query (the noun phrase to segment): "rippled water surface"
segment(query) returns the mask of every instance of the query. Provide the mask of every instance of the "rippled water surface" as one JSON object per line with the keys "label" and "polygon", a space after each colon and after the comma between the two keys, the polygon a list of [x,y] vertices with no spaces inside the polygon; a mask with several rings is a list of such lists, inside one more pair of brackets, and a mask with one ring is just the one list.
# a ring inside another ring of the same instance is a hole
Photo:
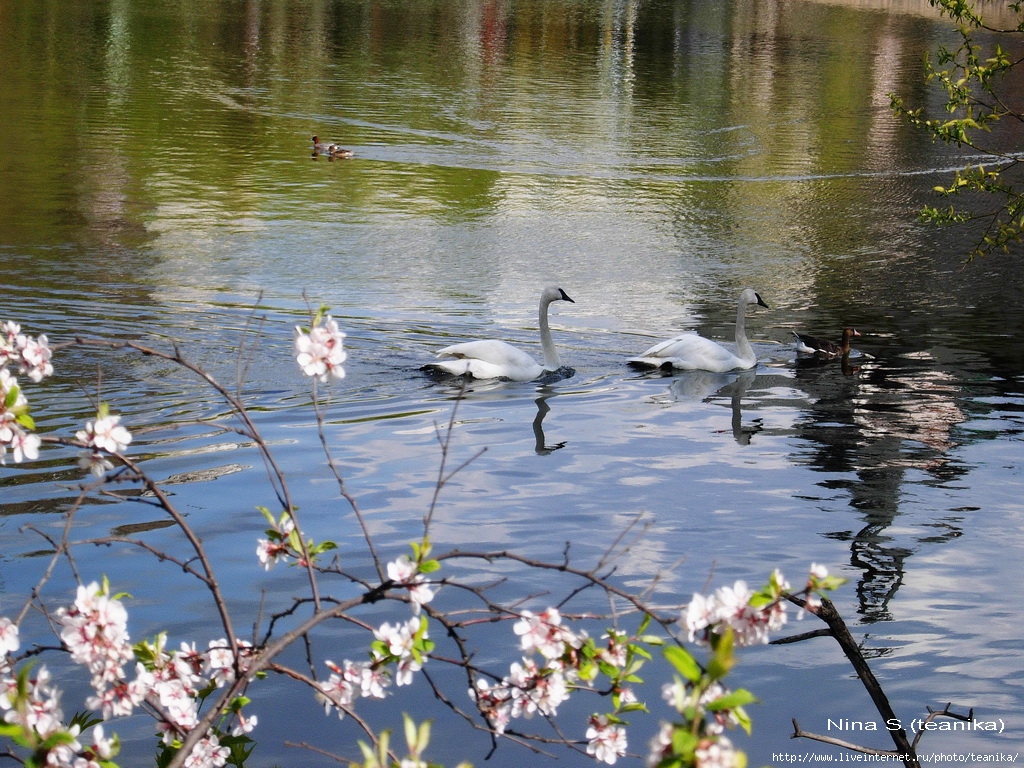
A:
{"label": "rippled water surface", "polygon": [[[0,4],[0,81],[8,159],[0,167],[6,202],[0,209],[1,315],[58,344],[56,377],[28,390],[40,432],[71,435],[105,400],[137,434],[130,453],[166,488],[213,553],[243,634],[304,590],[301,572],[259,568],[254,546],[266,525],[254,507],[275,503],[262,461],[245,439],[218,429],[229,409],[193,377],[156,357],[70,344],[75,335],[130,340],[169,352],[175,348],[241,394],[283,469],[311,536],[336,540],[345,566],[369,576],[360,528],[325,464],[309,387],[292,360],[292,330],[324,302],[347,333],[347,377],[326,390],[325,440],[382,554],[390,560],[421,535],[442,460],[438,434],[452,420],[449,467],[473,459],[446,484],[430,532],[437,549],[504,550],[591,567],[613,552],[615,583],[641,591],[657,575],[655,604],[681,604],[692,592],[742,579],[758,585],[775,566],[797,581],[812,561],[850,579],[835,597],[899,714],[909,720],[946,703],[1005,724],[1004,733],[933,734],[921,751],[1012,752],[1024,733],[1019,585],[1022,562],[1022,271],[1012,255],[963,265],[973,234],[918,225],[914,214],[964,158],[899,124],[888,111],[890,90],[922,100],[920,57],[951,36],[926,5],[727,2],[212,3],[201,0],[156,8],[127,3]],[[821,640],[744,652],[736,677],[759,697],[752,738],[737,738],[757,766],[812,747],[789,739],[792,718],[821,733],[828,719],[881,722],[836,646]],[[72,452],[50,447],[36,463],[0,467],[0,606],[16,611],[40,578],[81,479]],[[74,568],[85,581],[106,575],[130,600],[133,638],[161,630],[202,643],[223,633],[199,586],[137,547],[77,547]],[[536,300],[546,284],[559,284],[576,302],[552,305],[552,332],[569,375],[541,383],[437,381],[420,370],[438,348],[467,338],[502,337],[539,356]],[[297,741],[355,758],[356,725],[326,717],[305,688],[254,690],[260,722],[252,765],[334,765]],[[625,359],[683,329],[730,341],[740,289],[754,286],[768,304],[746,318],[760,363],[749,373],[664,375],[630,370]],[[424,684],[360,710],[375,727],[399,727],[398,710],[437,718],[432,759],[484,763],[491,741],[436,705]],[[151,505],[96,497],[74,517],[74,540],[123,534],[184,557],[180,536]],[[796,359],[792,330],[835,336],[846,323],[861,331],[848,365]],[[550,575],[481,564],[452,569],[487,582],[509,574],[501,598],[563,596]],[[508,626],[481,633],[478,659],[500,669],[516,659]],[[120,727],[130,765],[152,754],[151,722]],[[637,717],[630,750],[641,756],[664,707],[652,685],[649,718]],[[354,149],[351,161],[309,157],[312,134]],[[541,764],[549,758],[503,742],[490,764]],[[366,639],[350,628],[319,638],[339,660]],[[568,704],[564,721],[579,739],[592,699]],[[57,601],[72,574],[65,564],[44,590]],[[441,662],[435,679],[460,695],[465,685]],[[886,732],[840,736],[888,749]],[[582,612],[608,608],[584,593],[574,605]],[[558,752],[562,765],[591,764],[586,755]],[[371,624],[398,618],[375,606],[364,619]],[[69,702],[85,695],[67,676]]]}

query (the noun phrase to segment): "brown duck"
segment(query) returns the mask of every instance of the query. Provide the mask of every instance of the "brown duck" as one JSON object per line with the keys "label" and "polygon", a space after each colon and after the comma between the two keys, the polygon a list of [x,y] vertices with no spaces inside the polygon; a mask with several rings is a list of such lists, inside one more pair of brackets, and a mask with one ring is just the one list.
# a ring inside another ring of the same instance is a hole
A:
{"label": "brown duck", "polygon": [[331,158],[351,158],[354,154],[353,150],[346,149],[334,143],[330,143],[320,142],[318,136],[314,135],[312,138],[313,146],[313,156],[321,155],[325,155]]}
{"label": "brown duck", "polygon": [[813,336],[793,332],[796,339],[795,347],[797,352],[822,356],[833,357],[850,354],[851,339],[855,336],[860,336],[860,333],[850,326],[843,329],[841,342],[837,343],[830,340],[818,338]]}

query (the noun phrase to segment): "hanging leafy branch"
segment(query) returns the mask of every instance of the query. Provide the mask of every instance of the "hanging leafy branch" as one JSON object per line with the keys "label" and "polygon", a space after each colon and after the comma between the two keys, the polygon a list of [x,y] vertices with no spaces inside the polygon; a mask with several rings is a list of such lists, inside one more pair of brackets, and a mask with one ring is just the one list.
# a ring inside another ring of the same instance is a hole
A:
{"label": "hanging leafy branch", "polygon": [[[969,260],[1000,250],[1006,252],[1024,241],[1024,193],[1017,178],[1024,155],[995,149],[978,139],[979,134],[991,132],[993,125],[1000,121],[1024,122],[1024,113],[1018,99],[1015,104],[1009,75],[1024,59],[1012,56],[1002,43],[1016,45],[1024,35],[1024,2],[1018,0],[1007,5],[1016,18],[1016,25],[999,27],[988,25],[971,0],[930,0],[931,4],[955,23],[960,36],[960,45],[955,48],[940,46],[935,57],[927,56],[925,63],[926,82],[937,84],[945,95],[947,116],[937,117],[926,116],[924,107],[910,109],[897,94],[890,94],[892,108],[895,113],[942,142],[971,150],[989,159],[988,163],[970,163],[956,172],[950,185],[934,188],[941,197],[958,199],[943,206],[926,206],[921,213],[922,220],[941,225],[976,222],[982,225],[982,233],[969,254]],[[970,206],[965,198],[972,193],[995,199],[986,206]],[[978,33],[984,33],[997,41],[983,46],[977,40]]]}

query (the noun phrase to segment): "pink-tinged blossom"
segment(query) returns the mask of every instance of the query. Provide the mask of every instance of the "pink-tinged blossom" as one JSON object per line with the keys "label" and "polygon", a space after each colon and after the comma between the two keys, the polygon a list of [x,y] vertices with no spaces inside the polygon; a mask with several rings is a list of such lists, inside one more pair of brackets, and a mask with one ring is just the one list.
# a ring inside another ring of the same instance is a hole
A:
{"label": "pink-tinged blossom", "polygon": [[90,472],[99,478],[108,470],[114,467],[105,454],[123,452],[132,440],[132,435],[126,428],[120,425],[120,415],[98,415],[94,421],[87,422],[86,429],[76,432],[76,439],[88,449],[79,456],[78,464],[81,468]]}
{"label": "pink-tinged blossom", "polygon": [[622,726],[610,723],[606,715],[591,716],[589,727],[585,733],[588,740],[587,753],[594,756],[596,760],[612,765],[621,757],[625,755],[627,744],[626,732]]}
{"label": "pink-tinged blossom", "polygon": [[[780,599],[763,606],[754,606],[750,604],[753,594],[741,579],[731,587],[720,587],[711,597],[695,594],[681,619],[691,641],[702,643],[706,641],[707,632],[723,633],[730,627],[734,632],[737,645],[741,646],[768,643],[770,631],[779,630],[786,622],[786,609]],[[785,583],[779,575],[780,583]]]}
{"label": "pink-tinged blossom", "polygon": [[148,690],[142,689],[135,685],[122,681],[111,684],[107,683],[97,686],[96,694],[87,698],[85,703],[88,708],[100,712],[105,720],[132,715],[135,707],[143,701]]}
{"label": "pink-tinged blossom", "polygon": [[[115,754],[116,739],[113,737],[107,739],[104,735],[104,730],[102,724],[95,726],[92,730],[91,742],[84,752],[83,757],[87,762],[83,763],[84,768],[93,768],[94,764],[98,766],[98,761],[110,761]],[[79,763],[76,763],[74,768],[79,768]]]}
{"label": "pink-tinged blossom", "polygon": [[798,619],[802,619],[803,617],[804,610],[816,611],[817,609],[821,607],[821,599],[819,596],[809,593],[805,599],[805,603],[798,613]]}
{"label": "pink-tinged blossom", "polygon": [[625,705],[637,703],[638,699],[634,690],[630,687],[620,687],[618,690],[620,705]]}
{"label": "pink-tinged blossom", "polygon": [[328,314],[321,324],[310,329],[308,333],[297,325],[295,341],[296,360],[305,375],[327,382],[329,376],[339,379],[344,378],[345,372],[343,364],[347,357],[343,344],[345,334],[339,330],[337,323]]}
{"label": "pink-tinged blossom", "polygon": [[625,632],[613,631],[601,638],[608,641],[607,648],[600,651],[600,658],[604,662],[618,668],[623,668],[626,664],[629,639]]}
{"label": "pink-tinged blossom", "polygon": [[279,560],[286,560],[294,555],[299,563],[305,565],[305,560],[292,549],[291,536],[296,527],[292,515],[285,511],[276,522],[267,514],[273,528],[267,530],[268,538],[259,540],[257,548],[257,555],[265,570],[269,571]]}
{"label": "pink-tinged blossom", "polygon": [[[205,659],[204,673],[218,688],[235,679],[235,657],[226,639],[221,639],[209,642],[209,650]],[[245,674],[253,657],[252,643],[238,639],[236,643],[239,653],[238,667],[240,673]]]}
{"label": "pink-tinged blossom", "polygon": [[10,442],[10,448],[15,462],[20,463],[25,459],[34,460],[38,459],[41,439],[38,435],[15,428],[12,429],[12,436]]}
{"label": "pink-tinged blossom", "polygon": [[387,564],[387,571],[389,579],[399,586],[408,587],[414,614],[419,614],[422,606],[430,602],[434,595],[434,590],[426,583],[424,574],[418,572],[417,564],[406,555],[402,555],[394,561]]}
{"label": "pink-tinged blossom", "polygon": [[232,730],[232,736],[237,737],[251,733],[258,724],[258,719],[256,715],[244,716],[240,710],[237,714],[238,724]]}
{"label": "pink-tinged blossom", "polygon": [[285,560],[290,556],[291,550],[287,545],[279,541],[272,541],[268,539],[258,540],[257,553],[258,558],[266,571],[269,571],[278,561]]}
{"label": "pink-tinged blossom", "polygon": [[469,688],[469,694],[494,731],[500,734],[504,733],[512,717],[511,691],[504,683],[494,685],[483,679],[477,679],[475,688]]}
{"label": "pink-tinged blossom", "polygon": [[208,734],[196,744],[184,762],[185,768],[219,768],[225,765],[230,754],[230,748],[220,746],[218,738],[212,734]]}
{"label": "pink-tinged blossom", "polygon": [[[144,680],[151,699],[156,698],[165,719],[161,724],[165,743],[169,744],[195,727],[198,722],[198,707],[197,698],[201,690],[207,687],[209,681],[199,673],[203,670],[204,660],[193,645],[182,643],[180,651],[167,652],[163,647],[164,637],[160,635],[153,650],[153,660],[150,671],[140,666],[138,680]],[[226,658],[231,659],[230,650]]]}
{"label": "pink-tinged blossom", "polygon": [[325,664],[333,671],[328,680],[318,683],[318,689],[317,698],[324,706],[326,714],[330,714],[332,710],[336,710],[340,720],[344,717],[346,710],[350,709],[361,692],[361,685],[363,665],[358,665],[346,659],[340,667],[329,660]]}
{"label": "pink-tinged blossom", "polygon": [[46,335],[40,335],[36,340],[22,333],[19,324],[9,321],[0,326],[0,369],[9,364],[17,364],[19,374],[27,375],[33,382],[37,383],[54,372],[51,362],[52,354]]}
{"label": "pink-tinged blossom", "polygon": [[698,705],[711,713],[713,719],[705,725],[708,733],[715,734],[720,734],[727,728],[731,729],[739,726],[740,722],[733,710],[716,710],[712,711],[707,709],[711,704],[729,694],[731,692],[719,683],[715,682],[708,686],[699,698]]}
{"label": "pink-tinged blossom", "polygon": [[514,663],[510,666],[510,673],[503,682],[510,688],[512,696],[512,716],[530,718],[537,712],[549,716],[557,715],[557,707],[569,698],[569,687],[564,674],[559,669],[541,668],[531,659],[524,658],[522,664]]}
{"label": "pink-tinged blossom", "polygon": [[18,697],[17,683],[13,680],[5,680],[5,687],[0,694],[0,709],[5,710],[4,721],[33,730],[44,739],[64,730],[63,713],[60,707],[60,691],[50,684],[51,677],[45,666],[40,666],[33,677],[29,679],[29,685],[24,697]]}
{"label": "pink-tinged blossom", "polygon": [[45,765],[60,768],[67,766],[73,766],[73,768],[85,767],[86,763],[78,755],[82,747],[77,738],[80,732],[80,726],[76,724],[65,730],[66,737],[70,737],[70,741],[53,745],[46,753]]}
{"label": "pink-tinged blossom", "polygon": [[809,569],[808,579],[806,587],[805,598],[805,602],[798,612],[797,617],[798,620],[802,619],[805,611],[808,610],[814,612],[821,607],[821,597],[811,591],[819,588],[821,582],[829,577],[828,569],[824,566],[816,563],[812,563]]}
{"label": "pink-tinged blossom", "polygon": [[166,720],[161,724],[161,728],[164,732],[164,742],[169,745],[178,738],[194,729],[198,723],[198,705],[195,698],[184,690],[181,686],[172,682],[164,681],[154,684],[153,693],[158,697],[161,710]]}
{"label": "pink-tinged blossom", "polygon": [[19,373],[28,376],[33,382],[38,383],[44,378],[51,375],[54,370],[51,362],[52,352],[48,345],[48,341],[46,335],[40,335],[37,340],[24,336],[19,339],[18,344],[20,356]]}
{"label": "pink-tinged blossom", "polygon": [[384,624],[374,633],[376,638],[385,645],[388,652],[396,661],[395,681],[396,685],[401,686],[411,684],[414,673],[422,668],[421,660],[413,653],[417,633],[420,629],[421,624],[420,619],[414,617],[403,624]]}
{"label": "pink-tinged blossom", "polygon": [[[359,681],[361,697],[368,698],[382,699],[386,697],[386,689],[390,683],[390,681],[383,669],[371,664],[363,664],[361,667]],[[409,681],[411,683],[411,675]]]}
{"label": "pink-tinged blossom", "polygon": [[[5,419],[14,420],[14,413],[27,407],[27,401],[15,377],[5,368],[0,368],[0,392],[3,396],[0,400],[0,413],[3,413]],[[7,402],[11,393],[17,388],[17,392],[12,402]]]}
{"label": "pink-tinged blossom", "polygon": [[670,723],[662,722],[659,731],[651,740],[649,744],[649,750],[646,762],[647,768],[654,768],[660,764],[664,759],[672,756],[672,744],[674,732],[674,726]]}
{"label": "pink-tinged blossom", "polygon": [[10,362],[17,362],[19,357],[18,346],[18,340],[21,335],[21,329],[20,325],[11,321],[6,321],[0,328],[0,368],[4,367]]}
{"label": "pink-tinged blossom", "polygon": [[15,652],[20,648],[19,631],[19,627],[6,617],[0,617],[0,655],[7,655]]}
{"label": "pink-tinged blossom", "polygon": [[28,403],[15,378],[4,368],[0,368],[0,464],[6,464],[6,452],[10,449],[17,464],[26,458],[33,460],[38,458],[38,452],[41,441],[39,437],[25,430],[17,419],[28,412]]}
{"label": "pink-tinged blossom", "polygon": [[78,464],[80,468],[89,472],[97,477],[102,477],[106,472],[114,467],[113,463],[103,454],[96,451],[87,451],[80,454],[78,460]]}
{"label": "pink-tinged blossom", "polygon": [[414,619],[402,624],[392,625],[388,623],[382,624],[380,628],[374,632],[376,638],[386,645],[389,653],[398,658],[411,654],[415,638],[415,634],[419,626],[419,620]]}
{"label": "pink-tinged blossom", "polygon": [[132,441],[132,435],[126,428],[120,425],[120,415],[108,415],[106,416],[99,416],[93,421],[87,422],[85,430],[81,430],[76,433],[76,438],[87,447],[111,453],[123,452]]}
{"label": "pink-tinged blossom", "polygon": [[550,608],[536,615],[529,611],[523,611],[520,619],[513,627],[515,633],[521,637],[521,647],[525,651],[535,650],[548,660],[562,657],[569,649],[579,649],[583,643],[583,639],[561,625],[562,618],[556,608]]}
{"label": "pink-tinged blossom", "polygon": [[704,739],[699,743],[695,752],[695,762],[696,768],[736,768],[738,755],[730,741],[724,735],[711,739]]}
{"label": "pink-tinged blossom", "polygon": [[701,632],[715,621],[715,602],[713,597],[708,597],[695,593],[684,614],[683,621],[688,633],[689,642],[694,642],[697,638],[697,634]]}
{"label": "pink-tinged blossom", "polygon": [[98,689],[104,685],[121,680],[124,676],[123,665],[134,658],[127,630],[127,612],[120,601],[109,596],[106,585],[102,588],[96,583],[78,586],[75,603],[68,608],[57,609],[56,618],[62,627],[61,638],[69,650],[74,661],[87,667],[93,676],[93,686]]}

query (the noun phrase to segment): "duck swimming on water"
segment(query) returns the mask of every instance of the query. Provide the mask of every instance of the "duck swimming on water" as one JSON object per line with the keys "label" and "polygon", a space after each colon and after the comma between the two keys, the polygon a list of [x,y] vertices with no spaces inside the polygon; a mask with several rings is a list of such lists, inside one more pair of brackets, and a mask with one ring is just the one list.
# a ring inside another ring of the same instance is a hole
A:
{"label": "duck swimming on water", "polygon": [[343,148],[339,145],[331,143],[320,142],[318,136],[314,135],[312,138],[313,146],[313,156],[325,155],[332,159],[337,158],[350,158],[354,156],[354,151]]}
{"label": "duck swimming on water", "polygon": [[835,357],[849,354],[851,347],[851,341],[854,336],[862,335],[852,327],[845,327],[842,333],[841,342],[837,343],[830,340],[818,338],[810,335],[793,332],[796,339],[795,348],[798,353],[811,354],[828,357]]}

